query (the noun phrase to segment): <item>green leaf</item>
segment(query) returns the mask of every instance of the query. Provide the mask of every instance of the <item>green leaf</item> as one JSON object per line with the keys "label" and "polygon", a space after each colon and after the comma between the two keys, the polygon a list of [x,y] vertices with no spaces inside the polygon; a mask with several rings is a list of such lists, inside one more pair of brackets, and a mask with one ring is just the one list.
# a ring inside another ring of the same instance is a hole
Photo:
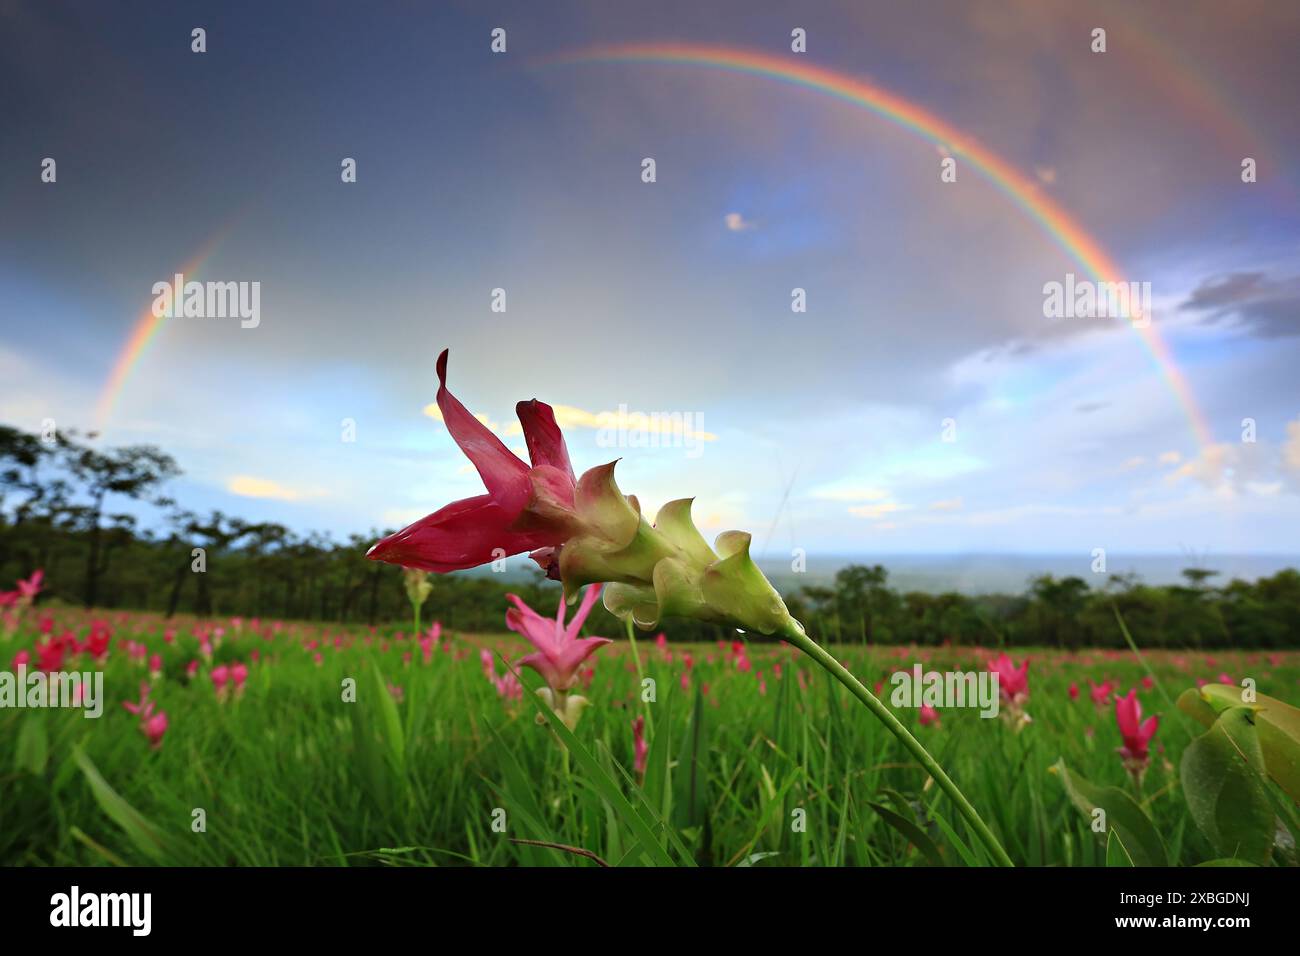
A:
{"label": "green leaf", "polygon": [[1106,850],[1106,867],[1134,867],[1134,862],[1117,831],[1113,827],[1108,834]]}
{"label": "green leaf", "polygon": [[15,770],[28,772],[34,775],[43,774],[49,756],[48,739],[43,714],[35,713],[30,715],[23,721],[15,742],[14,763]]}
{"label": "green leaf", "polygon": [[1207,733],[1193,741],[1183,753],[1180,776],[1191,816],[1201,831],[1221,855],[1266,864],[1270,858],[1275,830],[1274,815],[1263,778],[1265,768],[1251,709],[1239,706],[1224,711]]}
{"label": "green leaf", "polygon": [[103,778],[89,758],[79,748],[73,756],[90,787],[96,801],[108,816],[123,829],[130,840],[142,853],[154,860],[162,860],[166,849],[166,841],[161,832],[113,789]]}
{"label": "green leaf", "polygon": [[1196,865],[1199,867],[1255,867],[1258,865],[1249,861],[1236,858],[1222,858],[1203,862]]}
{"label": "green leaf", "polygon": [[377,726],[385,747],[385,754],[393,769],[399,776],[403,773],[405,761],[405,738],[399,713],[394,699],[378,665],[372,660],[369,667],[372,678],[372,693],[375,699],[374,705],[378,712]]}
{"label": "green leaf", "polygon": [[931,865],[941,867],[945,865],[942,855],[934,842],[917,824],[879,803],[872,802],[868,804],[881,816],[884,821],[900,833],[925,856]]}
{"label": "green leaf", "polygon": [[1153,824],[1140,807],[1127,793],[1113,786],[1098,787],[1079,775],[1068,770],[1062,758],[1049,770],[1058,775],[1070,799],[1088,819],[1090,825],[1094,817],[1094,810],[1098,808],[1104,811],[1107,830],[1117,830],[1129,858],[1138,866],[1167,866],[1168,860],[1163,843]]}
{"label": "green leaf", "polygon": [[1243,688],[1230,685],[1208,684],[1199,690],[1190,689],[1179,697],[1178,706],[1208,728],[1214,723],[1215,715],[1234,707],[1244,707],[1255,711],[1254,722],[1265,766],[1270,777],[1295,801],[1300,802],[1300,709],[1268,695],[1254,694],[1254,701],[1243,701]]}

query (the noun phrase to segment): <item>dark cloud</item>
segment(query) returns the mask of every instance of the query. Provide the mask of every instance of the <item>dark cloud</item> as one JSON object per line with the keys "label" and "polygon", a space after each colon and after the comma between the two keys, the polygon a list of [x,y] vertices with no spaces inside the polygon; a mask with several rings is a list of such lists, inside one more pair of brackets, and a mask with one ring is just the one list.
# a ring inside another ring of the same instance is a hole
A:
{"label": "dark cloud", "polygon": [[1234,320],[1259,338],[1280,338],[1300,335],[1300,277],[1271,279],[1261,272],[1240,272],[1205,280],[1179,308],[1204,314],[1206,323],[1217,325]]}

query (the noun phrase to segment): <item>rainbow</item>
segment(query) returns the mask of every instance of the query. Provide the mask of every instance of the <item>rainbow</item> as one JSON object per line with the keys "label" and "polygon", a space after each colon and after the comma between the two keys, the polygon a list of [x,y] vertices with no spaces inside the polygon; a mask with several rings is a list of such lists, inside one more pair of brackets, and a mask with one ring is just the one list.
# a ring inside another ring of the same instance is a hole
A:
{"label": "rainbow", "polygon": [[[732,47],[664,42],[595,46],[543,59],[548,64],[617,63],[647,63],[689,65],[763,77],[819,92],[866,109],[964,159],[1024,213],[1097,282],[1123,282],[1123,273],[1107,251],[1077,220],[1009,162],[925,108],[862,79],[788,57]],[[1179,405],[1201,447],[1213,445],[1212,432],[1168,346],[1149,322],[1144,328],[1131,323]]]}
{"label": "rainbow", "polygon": [[[142,358],[166,322],[166,318],[155,316],[152,310],[153,296],[149,305],[136,320],[126,344],[119,353],[96,403],[95,416],[98,431],[102,431],[107,424],[118,401],[134,371],[138,368]],[[197,273],[233,227],[233,221],[221,229],[208,240],[193,257],[178,269],[167,274],[167,281],[171,281],[174,272],[181,272],[188,279]]]}

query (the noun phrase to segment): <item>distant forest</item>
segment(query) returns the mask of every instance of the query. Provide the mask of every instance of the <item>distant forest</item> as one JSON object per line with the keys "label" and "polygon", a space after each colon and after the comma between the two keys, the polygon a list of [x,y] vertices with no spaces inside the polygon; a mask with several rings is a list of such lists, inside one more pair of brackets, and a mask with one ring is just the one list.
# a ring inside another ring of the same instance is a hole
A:
{"label": "distant forest", "polygon": [[[365,559],[366,549],[386,531],[339,541],[324,533],[298,533],[278,523],[253,523],[219,512],[197,515],[167,496],[167,485],[181,473],[174,458],[150,444],[98,449],[94,437],[71,432],[40,436],[0,425],[0,590],[39,567],[47,572],[40,602],[85,607],[399,626],[411,617],[400,569]],[[1187,568],[1181,586],[1147,586],[1133,576],[1111,575],[1099,589],[1078,577],[1035,576],[1020,595],[900,592],[889,586],[887,568],[852,564],[839,570],[832,585],[807,585],[784,593],[791,610],[819,639],[836,642],[1049,646],[1062,648],[1124,646],[1121,618],[1140,646],[1166,648],[1280,648],[1300,645],[1300,573],[1291,568],[1255,582],[1218,582],[1213,568]],[[503,631],[506,593],[512,591],[544,611],[556,605],[558,585],[544,579],[504,581],[491,574],[437,576],[423,617],[462,631]],[[668,621],[665,626],[674,640],[731,639],[727,629],[695,622]],[[135,516],[120,510],[126,502],[146,502],[159,512],[158,530],[140,526]],[[589,631],[616,638],[621,626],[601,610],[590,620]],[[203,548],[206,571],[194,572],[194,548]]]}

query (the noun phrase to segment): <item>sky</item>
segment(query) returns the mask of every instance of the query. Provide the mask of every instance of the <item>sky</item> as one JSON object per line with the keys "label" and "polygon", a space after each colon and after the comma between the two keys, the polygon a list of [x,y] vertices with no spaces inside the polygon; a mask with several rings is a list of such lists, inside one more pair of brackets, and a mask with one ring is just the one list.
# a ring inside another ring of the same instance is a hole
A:
{"label": "sky", "polygon": [[[397,527],[482,488],[430,407],[438,352],[450,348],[450,390],[522,452],[513,404],[534,396],[557,407],[577,469],[619,458],[619,485],[646,508],[691,495],[703,531],[751,530],[759,556],[982,552],[1271,554],[1300,552],[1300,68],[1300,6],[1274,3],[1158,2],[614,3],[138,4],[125,7],[0,1],[0,423],[98,430],[100,444],[157,443],[184,469],[171,491],[183,505],[344,536]],[[1048,204],[1130,281],[1150,284],[1149,320],[1044,316],[1045,285],[1089,277],[1088,265],[1033,213]],[[134,362],[124,359],[163,282],[188,263],[187,281],[259,283],[259,321],[182,315],[162,320]],[[755,54],[858,83],[943,123],[939,136],[813,86],[725,65]],[[684,423],[652,435],[595,428],[620,408]],[[632,43],[708,50],[684,61],[612,54]],[[991,157],[1025,186],[1019,202],[971,157]],[[192,51],[193,28],[205,29],[206,52]],[[356,160],[356,182],[343,182],[343,160]],[[42,181],[43,159],[55,159],[55,182]]]}

